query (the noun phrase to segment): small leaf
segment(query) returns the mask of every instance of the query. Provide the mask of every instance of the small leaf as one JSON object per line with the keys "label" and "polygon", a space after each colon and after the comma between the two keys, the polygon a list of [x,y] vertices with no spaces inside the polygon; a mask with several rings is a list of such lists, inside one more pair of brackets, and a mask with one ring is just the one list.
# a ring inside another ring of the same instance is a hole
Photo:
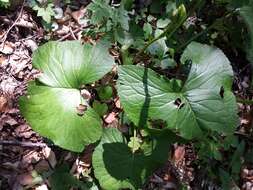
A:
{"label": "small leaf", "polygon": [[106,86],[98,88],[98,94],[100,99],[104,101],[111,99],[113,94],[113,90],[111,86]]}
{"label": "small leaf", "polygon": [[106,20],[111,16],[113,10],[106,1],[102,0],[93,0],[87,7],[88,10],[92,11],[91,23],[94,24],[100,24]]}
{"label": "small leaf", "polygon": [[103,103],[98,102],[100,101],[95,100],[93,103],[93,107],[96,112],[101,116],[103,116],[107,113],[108,109],[108,108],[107,104]]}
{"label": "small leaf", "polygon": [[42,18],[43,20],[47,22],[45,23],[51,23],[51,17],[55,15],[53,8],[54,5],[51,3],[50,3],[46,6],[48,7],[43,8],[45,7],[40,7],[37,5],[32,8],[37,11],[37,16],[43,17]]}
{"label": "small leaf", "polygon": [[157,28],[165,28],[171,21],[168,19],[159,19],[157,22]]}
{"label": "small leaf", "polygon": [[141,140],[137,137],[131,137],[129,143],[128,142],[128,147],[131,148],[131,149],[133,153],[137,151],[140,147],[141,145],[140,144]]}
{"label": "small leaf", "polygon": [[153,28],[152,30],[152,25],[148,23],[145,23],[143,27],[144,34],[146,39],[148,39],[152,34]]}

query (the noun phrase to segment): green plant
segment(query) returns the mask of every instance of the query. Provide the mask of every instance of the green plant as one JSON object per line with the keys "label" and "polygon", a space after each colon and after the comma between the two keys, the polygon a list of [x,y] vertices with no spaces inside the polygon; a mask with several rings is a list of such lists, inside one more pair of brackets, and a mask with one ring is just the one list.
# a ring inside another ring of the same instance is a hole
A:
{"label": "green plant", "polygon": [[99,117],[89,104],[89,97],[83,97],[80,90],[85,87],[84,85],[94,82],[110,71],[114,63],[112,58],[107,51],[106,44],[99,44],[92,46],[88,44],[82,45],[78,42],[50,42],[42,46],[33,54],[33,66],[43,72],[38,80],[29,84],[27,96],[20,99],[20,110],[27,120],[32,126],[34,130],[39,132],[42,135],[51,139],[56,144],[66,149],[79,152],[83,150],[84,146],[99,140],[102,133],[101,122]]}
{"label": "green plant", "polygon": [[9,0],[0,0],[0,7],[5,7],[5,8],[9,6]]}
{"label": "green plant", "polygon": [[56,14],[55,13],[53,8],[54,6],[53,1],[49,0],[50,1],[44,1],[32,0],[29,2],[29,6],[33,8],[32,9],[36,11],[37,12],[37,16],[42,17],[43,21],[47,23],[48,25],[49,23],[50,25],[52,17]]}
{"label": "green plant", "polygon": [[[231,23],[235,17],[239,21],[235,24],[241,24],[240,15],[246,20],[250,36],[251,42],[246,49],[234,44],[235,47],[248,53],[249,61],[252,61],[252,26],[251,17],[252,1],[243,1],[241,5],[229,0],[213,2],[213,6],[221,7],[226,12],[222,16],[213,15],[214,19],[205,23],[190,23],[189,19],[195,14],[201,15],[205,2],[200,0],[188,1],[173,1],[167,0],[151,2],[149,8],[143,8],[137,15],[132,15],[134,2],[130,0],[122,1],[119,6],[110,5],[109,1],[93,0],[86,8],[92,12],[90,23],[94,26],[86,34],[100,32],[103,38],[94,46],[87,44],[82,45],[77,42],[49,42],[38,49],[33,56],[33,66],[41,71],[41,75],[36,81],[29,84],[27,96],[20,98],[20,108],[21,112],[33,129],[63,148],[80,153],[86,145],[97,142],[92,158],[92,162],[95,176],[103,189],[140,189],[150,175],[168,159],[168,152],[172,143],[192,143],[199,157],[197,161],[202,167],[207,169],[209,176],[220,176],[217,181],[225,189],[237,183],[242,162],[239,158],[244,154],[245,142],[238,139],[234,133],[239,122],[236,98],[232,92],[233,74],[231,62],[221,49],[216,47],[221,41],[232,47],[236,40],[232,42],[226,39],[227,35],[237,36],[227,28],[226,22]],[[123,135],[117,128],[110,128],[102,129],[102,117],[112,108],[108,105],[115,95],[116,89],[124,111],[120,117],[121,125],[126,125],[131,129]],[[115,88],[114,82],[104,83],[98,81],[107,73],[111,71],[115,63],[108,50],[112,44],[118,47],[120,55],[120,64],[117,68],[117,83]],[[222,164],[224,153],[230,153],[232,159],[228,159]],[[242,34],[246,28],[245,26],[236,32]],[[159,14],[160,9],[164,10],[165,14]],[[80,186],[73,179],[74,186]],[[96,91],[95,95],[91,96],[92,91]],[[243,6],[238,13],[237,8]]]}

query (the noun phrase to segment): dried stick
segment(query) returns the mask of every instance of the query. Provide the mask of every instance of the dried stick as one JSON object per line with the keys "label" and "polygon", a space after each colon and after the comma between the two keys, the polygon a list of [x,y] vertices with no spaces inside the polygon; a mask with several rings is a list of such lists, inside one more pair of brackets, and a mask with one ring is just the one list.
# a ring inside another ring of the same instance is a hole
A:
{"label": "dried stick", "polygon": [[39,143],[27,142],[23,142],[15,140],[0,140],[0,145],[13,146],[29,147],[40,147],[42,148],[48,146],[48,145],[44,143],[41,143],[37,142]]}
{"label": "dried stick", "polygon": [[18,16],[14,22],[5,33],[3,36],[3,38],[1,40],[3,44],[4,44],[6,40],[9,33],[16,24],[21,17],[23,13],[24,6],[24,2],[23,2],[20,12]]}

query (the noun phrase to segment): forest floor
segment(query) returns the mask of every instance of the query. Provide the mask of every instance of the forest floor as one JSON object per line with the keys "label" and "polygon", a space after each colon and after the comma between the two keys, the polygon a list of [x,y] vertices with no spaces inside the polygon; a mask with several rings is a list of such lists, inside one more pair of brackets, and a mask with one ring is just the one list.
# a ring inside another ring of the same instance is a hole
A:
{"label": "forest floor", "polygon": [[[36,78],[38,73],[32,66],[32,52],[42,43],[49,39],[61,41],[68,40],[89,40],[82,37],[82,28],[88,27],[84,24],[80,24],[80,20],[85,14],[85,9],[70,9],[65,10],[66,17],[60,22],[58,22],[58,28],[52,32],[48,32],[44,30],[37,17],[31,10],[19,6],[15,11],[4,11],[0,12],[0,189],[6,190],[9,189],[17,190],[25,188],[28,189],[45,190],[49,189],[50,185],[49,181],[39,177],[38,173],[46,172],[55,167],[57,163],[67,163],[71,168],[69,172],[78,177],[83,174],[92,175],[91,159],[92,147],[87,147],[84,152],[79,155],[61,149],[53,145],[33,131],[20,114],[18,103],[19,97],[25,94],[28,82]],[[195,171],[196,166],[191,165],[192,161],[196,159],[196,155],[191,145],[175,145],[171,160],[162,168],[156,171],[150,178],[144,189],[176,189],[177,185],[177,181],[182,181],[192,187],[197,186],[196,183],[201,181],[202,174]],[[240,126],[236,133],[248,141],[248,146],[253,145],[253,139],[247,135],[249,131],[252,131],[253,110],[252,106],[242,104],[238,104],[240,111]],[[246,91],[250,83],[250,65],[245,65],[241,68],[234,68],[235,76],[234,89],[234,93],[242,98],[246,98],[250,96]],[[241,169],[241,189],[249,190],[253,190],[253,166],[244,165]],[[113,112],[105,116],[106,123],[111,124],[118,122],[116,116],[118,114]],[[210,182],[207,186],[211,187]]]}

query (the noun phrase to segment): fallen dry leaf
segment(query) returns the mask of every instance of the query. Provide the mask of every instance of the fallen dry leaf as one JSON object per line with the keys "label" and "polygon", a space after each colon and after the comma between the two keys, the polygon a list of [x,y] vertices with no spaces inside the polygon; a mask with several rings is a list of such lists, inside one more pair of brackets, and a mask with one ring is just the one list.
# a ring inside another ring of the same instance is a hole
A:
{"label": "fallen dry leaf", "polygon": [[15,128],[15,134],[19,137],[30,138],[34,133],[31,129],[29,125],[25,124],[21,125],[19,125],[19,126]]}
{"label": "fallen dry leaf", "polygon": [[14,51],[15,45],[13,43],[9,42],[5,42],[5,43],[0,44],[0,52],[4,54],[9,55],[13,53]]}
{"label": "fallen dry leaf", "polygon": [[7,98],[3,97],[5,96],[0,96],[0,113],[5,112],[8,106],[8,102]]}
{"label": "fallen dry leaf", "polygon": [[52,148],[46,147],[42,150],[44,156],[48,161],[53,168],[56,166],[57,162],[55,154],[51,149]]}
{"label": "fallen dry leaf", "polygon": [[35,188],[35,190],[48,190],[48,188],[46,184],[43,184]]}
{"label": "fallen dry leaf", "polygon": [[119,98],[118,97],[114,99],[116,100],[114,100],[116,108],[121,109],[121,106]]}
{"label": "fallen dry leaf", "polygon": [[40,173],[44,172],[49,171],[50,167],[48,162],[45,160],[40,160],[42,161],[38,161],[40,162],[35,165],[35,170],[39,173]]}
{"label": "fallen dry leaf", "polygon": [[86,14],[88,14],[86,9],[82,8],[80,10],[72,12],[71,15],[78,24],[83,25],[87,25],[88,21],[88,20],[84,18],[88,15]]}
{"label": "fallen dry leaf", "polygon": [[113,123],[113,120],[114,122],[117,118],[116,119],[117,113],[113,112],[109,113],[106,117],[105,115],[105,119],[104,117],[106,123],[108,124]]}
{"label": "fallen dry leaf", "polygon": [[20,184],[24,186],[29,185],[33,183],[33,175],[32,177],[31,173],[23,173],[25,174],[20,174],[17,178],[17,180]]}
{"label": "fallen dry leaf", "polygon": [[185,147],[183,146],[177,146],[175,149],[173,157],[173,161],[174,161],[176,165],[183,161],[184,160],[185,152]]}

